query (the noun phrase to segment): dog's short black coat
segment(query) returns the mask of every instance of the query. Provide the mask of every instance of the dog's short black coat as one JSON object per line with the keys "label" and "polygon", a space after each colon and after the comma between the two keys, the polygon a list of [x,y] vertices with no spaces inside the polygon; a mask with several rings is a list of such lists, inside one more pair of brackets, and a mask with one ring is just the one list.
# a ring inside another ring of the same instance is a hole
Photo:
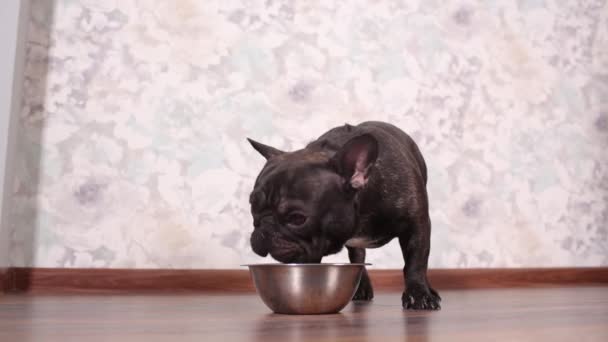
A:
{"label": "dog's short black coat", "polygon": [[[425,162],[416,144],[405,132],[390,124],[382,122],[366,122],[356,126],[347,124],[330,130],[301,150],[287,153],[249,139],[252,146],[268,160],[257,178],[249,199],[255,227],[250,239],[253,251],[262,256],[270,255],[278,261],[286,263],[319,263],[324,256],[339,252],[345,245],[351,262],[360,263],[365,261],[365,248],[380,247],[396,237],[399,241],[405,263],[403,270],[406,287],[402,297],[402,306],[408,309],[440,309],[440,297],[427,280],[427,266],[430,247],[431,226],[426,188],[427,174]],[[368,274],[364,274],[354,299],[369,300],[373,299],[373,290]]]}

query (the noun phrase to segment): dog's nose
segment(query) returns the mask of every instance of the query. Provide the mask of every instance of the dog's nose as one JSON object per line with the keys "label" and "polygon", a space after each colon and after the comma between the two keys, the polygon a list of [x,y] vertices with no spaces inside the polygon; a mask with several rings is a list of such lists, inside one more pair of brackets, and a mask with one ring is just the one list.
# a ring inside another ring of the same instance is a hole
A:
{"label": "dog's nose", "polygon": [[253,217],[253,224],[255,229],[260,228],[260,225],[261,227],[264,222],[264,224],[269,226],[269,227],[273,225],[273,218],[272,214],[266,211],[260,214],[254,214]]}
{"label": "dog's nose", "polygon": [[252,248],[253,251],[257,254],[263,257],[267,256],[269,251],[268,252],[268,247],[266,243],[264,234],[260,232],[253,232],[250,238],[250,244]]}

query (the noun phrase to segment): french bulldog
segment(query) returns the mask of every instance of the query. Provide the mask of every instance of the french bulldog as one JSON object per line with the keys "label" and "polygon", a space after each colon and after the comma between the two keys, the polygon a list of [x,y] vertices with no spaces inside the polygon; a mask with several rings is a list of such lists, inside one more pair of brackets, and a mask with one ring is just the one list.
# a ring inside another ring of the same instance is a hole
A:
{"label": "french bulldog", "polygon": [[[430,285],[426,275],[430,246],[431,225],[426,187],[427,169],[422,155],[412,138],[395,126],[385,122],[365,122],[355,126],[348,124],[330,130],[300,150],[288,152],[248,139],[253,148],[267,160],[256,180],[250,198],[254,227],[250,240],[253,251],[263,257],[269,254],[278,261],[284,263],[320,263],[323,257],[338,252],[346,245],[350,263],[364,263],[367,248],[376,248],[385,245],[394,238],[398,238],[405,264],[403,271],[406,286],[402,296],[402,305],[404,309],[425,310],[440,310],[440,296]],[[373,290],[369,276],[365,270],[353,300],[372,300]]]}

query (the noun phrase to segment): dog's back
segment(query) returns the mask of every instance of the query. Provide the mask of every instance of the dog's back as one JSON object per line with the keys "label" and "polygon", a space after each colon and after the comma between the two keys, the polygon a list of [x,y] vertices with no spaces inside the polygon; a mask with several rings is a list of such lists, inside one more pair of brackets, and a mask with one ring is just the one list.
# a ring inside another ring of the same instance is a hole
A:
{"label": "dog's back", "polygon": [[330,130],[308,145],[307,149],[321,150],[333,154],[352,138],[359,135],[369,133],[377,139],[379,148],[378,157],[368,185],[361,196],[362,204],[368,203],[371,208],[362,207],[363,211],[394,213],[399,216],[406,215],[411,217],[421,210],[428,210],[428,203],[426,191],[427,173],[425,162],[418,147],[411,137],[400,129],[389,123],[374,121],[368,121],[355,126],[347,124]]}

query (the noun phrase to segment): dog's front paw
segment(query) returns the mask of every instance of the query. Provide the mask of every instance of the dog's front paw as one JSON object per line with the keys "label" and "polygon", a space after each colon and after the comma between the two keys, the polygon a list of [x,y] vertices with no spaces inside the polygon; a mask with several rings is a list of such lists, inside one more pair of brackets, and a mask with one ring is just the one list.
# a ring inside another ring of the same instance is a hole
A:
{"label": "dog's front paw", "polygon": [[425,285],[419,284],[413,285],[408,285],[405,291],[402,296],[402,305],[404,309],[415,310],[438,310],[441,308],[440,303],[441,299],[435,290],[432,289]]}
{"label": "dog's front paw", "polygon": [[354,301],[356,300],[369,301],[373,299],[374,295],[372,286],[371,281],[367,273],[368,272],[364,272],[360,281],[359,285],[355,294],[352,299]]}

